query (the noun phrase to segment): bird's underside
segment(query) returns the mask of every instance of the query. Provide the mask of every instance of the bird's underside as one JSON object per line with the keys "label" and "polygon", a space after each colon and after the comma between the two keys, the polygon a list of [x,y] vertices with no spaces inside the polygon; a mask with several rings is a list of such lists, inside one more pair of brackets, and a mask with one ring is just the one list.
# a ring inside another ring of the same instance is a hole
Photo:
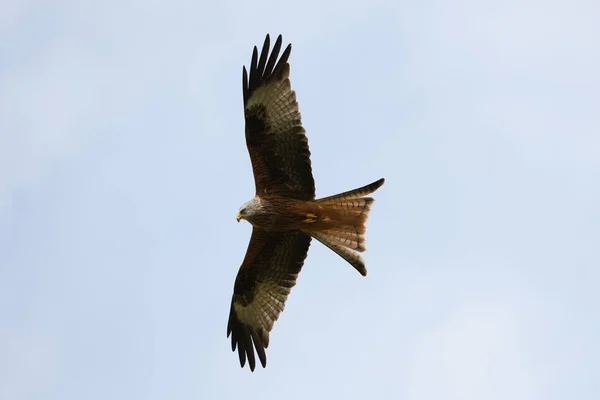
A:
{"label": "bird's underside", "polygon": [[259,59],[257,47],[254,48],[249,75],[243,68],[243,94],[246,125],[246,141],[252,164],[256,187],[256,196],[240,208],[237,219],[245,219],[253,225],[253,231],[246,255],[236,278],[228,325],[228,338],[231,334],[232,351],[237,348],[241,366],[248,360],[251,370],[255,369],[255,349],[262,366],[266,366],[266,349],[269,343],[269,333],[284,308],[285,302],[303,265],[312,238],[316,239],[345,259],[364,276],[366,272],[365,264],[359,253],[365,251],[366,222],[374,198],[366,197],[384,184],[384,178],[363,187],[326,198],[316,199],[307,138],[302,124],[295,93],[290,86],[288,57],[292,48],[289,44],[277,61],[282,41],[280,34],[269,57],[269,36],[267,35]]}

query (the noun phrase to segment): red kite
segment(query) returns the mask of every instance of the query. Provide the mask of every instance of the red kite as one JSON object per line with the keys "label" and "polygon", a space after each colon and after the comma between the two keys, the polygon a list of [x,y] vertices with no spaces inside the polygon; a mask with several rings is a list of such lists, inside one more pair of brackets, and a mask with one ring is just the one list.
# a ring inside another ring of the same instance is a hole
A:
{"label": "red kite", "polygon": [[243,93],[246,143],[250,156],[255,180],[256,196],[239,208],[237,220],[244,219],[254,225],[248,249],[235,281],[227,332],[231,338],[232,350],[238,349],[240,363],[243,368],[247,358],[251,371],[255,368],[255,349],[262,366],[266,366],[266,349],[269,343],[269,334],[280,313],[302,267],[312,238],[316,239],[345,259],[362,275],[366,275],[365,263],[359,253],[365,251],[365,224],[374,198],[366,197],[385,183],[382,179],[360,188],[325,198],[315,199],[315,186],[311,168],[310,153],[295,95],[289,81],[291,43],[277,60],[283,39],[280,34],[269,56],[270,40],[267,34],[259,59],[257,48],[254,47],[249,73],[243,68]]}

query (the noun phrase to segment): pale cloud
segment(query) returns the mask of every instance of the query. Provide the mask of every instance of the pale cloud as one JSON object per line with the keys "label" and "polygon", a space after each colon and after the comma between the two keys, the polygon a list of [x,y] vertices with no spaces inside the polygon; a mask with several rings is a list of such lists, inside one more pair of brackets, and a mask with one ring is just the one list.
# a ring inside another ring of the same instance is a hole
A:
{"label": "pale cloud", "polygon": [[72,57],[74,48],[63,42],[51,44],[25,65],[2,76],[0,83],[4,89],[0,95],[0,129],[3,133],[0,138],[0,204],[10,200],[12,192],[35,185],[58,161],[77,150],[89,137],[90,132],[82,129],[91,115],[95,104],[93,94],[96,83],[88,78],[86,71],[90,65],[83,60]]}
{"label": "pale cloud", "polygon": [[[206,3],[194,1],[56,2],[47,5],[13,1],[0,9],[3,58],[0,67],[0,220],[0,262],[0,309],[13,313],[0,332],[0,398],[76,399],[263,396],[320,397],[374,398],[396,393],[408,399],[566,398],[573,378],[592,388],[591,371],[598,370],[592,347],[597,330],[595,279],[598,189],[589,183],[598,173],[600,121],[595,108],[599,86],[597,2],[511,2],[493,5],[465,2],[304,2],[293,7],[276,1]],[[319,194],[330,194],[386,177],[369,223],[369,275],[365,280],[327,249],[315,243],[284,314],[274,329],[268,368],[251,374],[240,369],[224,333],[234,275],[247,246],[250,227],[234,224],[236,207],[252,195],[251,171],[243,139],[240,69],[267,32],[293,42],[292,78],[308,133]],[[571,373],[549,364],[556,349]],[[588,335],[572,346],[572,335],[585,329]],[[593,398],[589,388],[578,399]]]}
{"label": "pale cloud", "polygon": [[18,399],[23,400],[37,398],[44,395],[52,387],[60,367],[59,353],[55,341],[51,337],[43,335],[40,331],[34,333],[21,330],[0,327],[0,358],[4,361],[0,362],[0,375],[2,376],[0,388],[0,399]]}
{"label": "pale cloud", "polygon": [[524,307],[523,298],[511,299],[493,298],[479,299],[477,304],[464,304],[441,321],[428,332],[422,335],[414,347],[410,363],[408,399],[434,399],[438,398],[467,400],[488,399],[523,399],[542,398],[541,393],[537,391],[535,377],[528,358],[530,354],[526,350],[529,340],[526,329],[527,321],[521,311]]}

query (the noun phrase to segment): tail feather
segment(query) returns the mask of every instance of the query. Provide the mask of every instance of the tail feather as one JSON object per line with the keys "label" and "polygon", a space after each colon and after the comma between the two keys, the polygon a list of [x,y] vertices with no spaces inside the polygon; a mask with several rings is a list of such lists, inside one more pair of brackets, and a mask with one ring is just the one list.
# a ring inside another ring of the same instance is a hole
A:
{"label": "tail feather", "polygon": [[368,185],[352,190],[335,195],[319,199],[316,203],[327,203],[331,201],[338,200],[348,200],[360,198],[370,194],[376,191],[380,187],[384,184],[385,180],[386,179],[382,178]]}
{"label": "tail feather", "polygon": [[356,251],[363,252],[366,250],[365,243],[365,233],[360,231],[353,226],[348,225],[322,231],[320,231],[329,237],[334,241],[336,241],[340,244],[350,248]]}
{"label": "tail feather", "polygon": [[366,276],[367,272],[365,264],[363,258],[357,252],[346,246],[336,241],[332,240],[330,236],[329,236],[323,232],[314,231],[316,232],[311,232],[311,236],[313,237],[338,254],[354,267],[361,275]]}
{"label": "tail feather", "polygon": [[317,200],[316,202],[327,209],[334,211],[340,218],[336,225],[324,230],[314,230],[307,232],[313,237],[338,254],[354,267],[361,275],[365,276],[367,272],[364,261],[358,252],[366,252],[366,242],[365,238],[366,230],[366,222],[374,199],[370,197],[363,197],[372,193],[384,184],[384,178],[363,187]]}
{"label": "tail feather", "polygon": [[342,200],[334,199],[330,200],[326,202],[321,202],[318,200],[319,204],[326,207],[330,207],[334,209],[343,216],[352,218],[353,217],[367,216],[369,212],[374,199],[370,197],[361,197],[363,198],[343,199]]}

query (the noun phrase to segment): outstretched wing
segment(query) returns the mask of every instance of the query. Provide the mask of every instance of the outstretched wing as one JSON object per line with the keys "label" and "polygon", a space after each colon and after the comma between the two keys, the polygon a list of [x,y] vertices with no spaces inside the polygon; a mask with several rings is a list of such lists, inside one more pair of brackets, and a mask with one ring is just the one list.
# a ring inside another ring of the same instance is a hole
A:
{"label": "outstretched wing", "polygon": [[249,79],[245,66],[243,70],[243,91],[246,141],[252,163],[256,188],[256,194],[277,193],[291,197],[308,200],[315,198],[315,188],[311,166],[309,146],[301,120],[295,93],[291,88],[289,77],[290,69],[288,61],[291,50],[290,43],[277,61],[282,42],[282,38],[280,34],[268,58],[270,40],[267,34],[259,60],[256,45],[254,49],[250,67]]}
{"label": "outstretched wing", "polygon": [[310,245],[311,237],[300,231],[291,231],[279,233],[269,233],[258,228],[254,228],[245,258],[236,277],[227,331],[229,338],[231,334],[232,351],[237,347],[241,366],[244,367],[247,358],[251,371],[255,369],[255,348],[263,368],[267,365],[265,351],[269,343],[269,333],[283,309],[288,295],[295,284],[297,276],[302,267]]}

